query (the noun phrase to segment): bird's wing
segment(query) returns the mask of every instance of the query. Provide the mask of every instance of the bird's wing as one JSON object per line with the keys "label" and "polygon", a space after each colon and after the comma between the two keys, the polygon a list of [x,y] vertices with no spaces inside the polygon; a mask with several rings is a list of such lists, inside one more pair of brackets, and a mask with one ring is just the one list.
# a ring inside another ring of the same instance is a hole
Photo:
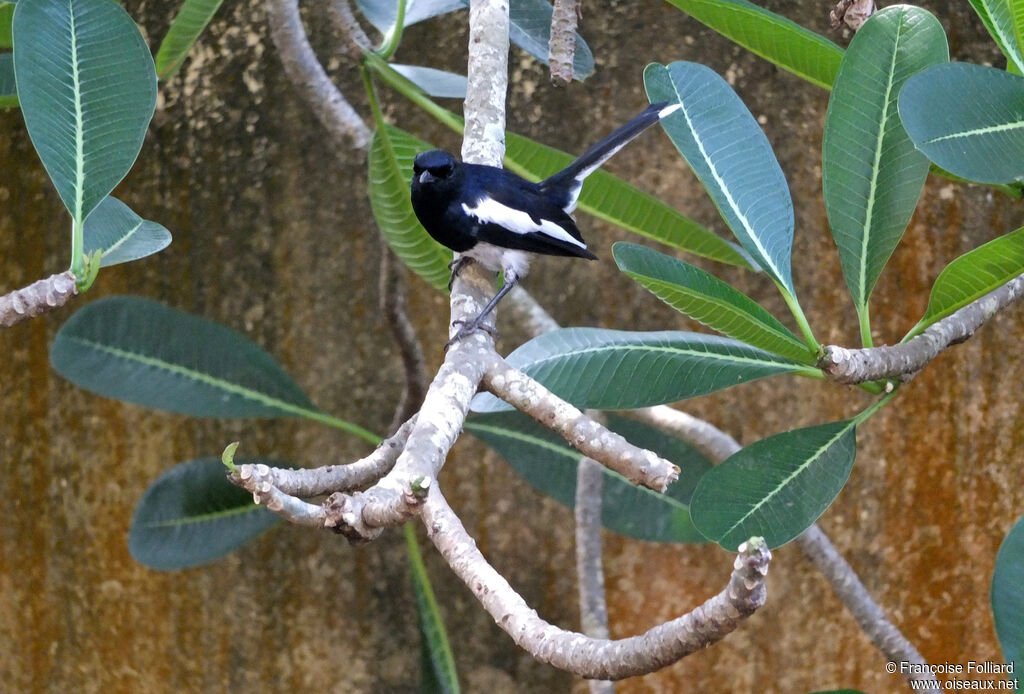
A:
{"label": "bird's wing", "polygon": [[565,255],[589,258],[595,257],[587,248],[572,218],[559,207],[538,193],[534,184],[503,177],[497,184],[491,182],[461,203],[462,211],[479,223],[476,234],[479,240],[498,246],[552,255]]}
{"label": "bird's wing", "polygon": [[651,126],[680,108],[680,104],[657,103],[652,105],[587,150],[565,169],[551,176],[538,184],[540,190],[558,204],[565,212],[570,213],[575,209],[584,179],[596,170],[627,144]]}

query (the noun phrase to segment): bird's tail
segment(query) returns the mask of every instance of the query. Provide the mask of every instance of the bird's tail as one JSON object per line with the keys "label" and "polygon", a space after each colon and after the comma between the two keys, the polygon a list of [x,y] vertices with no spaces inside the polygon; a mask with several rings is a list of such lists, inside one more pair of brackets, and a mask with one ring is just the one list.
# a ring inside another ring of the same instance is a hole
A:
{"label": "bird's tail", "polygon": [[681,104],[670,104],[665,102],[652,105],[587,150],[569,166],[540,183],[541,190],[559,204],[567,213],[575,209],[580,190],[584,179],[596,170],[627,144],[663,118],[681,108]]}

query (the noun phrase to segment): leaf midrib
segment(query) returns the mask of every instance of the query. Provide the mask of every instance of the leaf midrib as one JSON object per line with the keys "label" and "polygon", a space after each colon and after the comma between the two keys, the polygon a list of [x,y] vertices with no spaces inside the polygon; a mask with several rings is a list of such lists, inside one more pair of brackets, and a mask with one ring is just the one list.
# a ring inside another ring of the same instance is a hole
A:
{"label": "leaf midrib", "polygon": [[228,518],[256,511],[263,507],[254,504],[219,511],[168,519],[157,521],[148,521],[140,524],[141,527],[150,529],[186,526],[191,524],[195,524]]}
{"label": "leaf midrib", "polygon": [[[752,364],[772,366],[790,367],[794,369],[807,368],[797,363],[782,357],[777,360],[760,360],[749,357],[724,355],[713,352],[703,351],[666,346],[645,344],[611,344],[574,348],[569,351],[541,357],[525,364],[512,364],[520,369],[531,368],[568,357],[585,356],[591,353],[607,351],[644,350],[654,352],[667,352],[684,356],[695,357],[706,357],[720,361],[737,362],[746,362]],[[757,349],[750,347],[743,347],[747,349]]]}
{"label": "leaf midrib", "polygon": [[318,416],[318,410],[298,406],[203,372],[160,359],[115,347],[77,336],[72,335],[67,337],[68,340],[98,351],[106,353],[125,360],[161,369],[168,372],[242,397],[261,404],[271,406],[288,413],[300,416]]}
{"label": "leaf midrib", "polygon": [[841,428],[838,433],[821,446],[803,463],[796,468],[773,488],[770,493],[763,497],[755,504],[738,520],[723,533],[720,538],[725,538],[785,488],[798,476],[802,474],[806,469],[818,459],[840,438],[852,427],[856,426],[855,420],[850,420],[845,427]]}
{"label": "leaf midrib", "polygon": [[883,104],[883,115],[879,124],[869,186],[869,191],[862,230],[861,249],[858,272],[859,284],[858,311],[862,313],[868,301],[869,293],[867,289],[867,271],[874,204],[876,200],[883,142],[885,138],[886,126],[891,116],[890,107],[890,97],[894,80],[895,66],[898,48],[905,21],[905,15],[901,15],[896,30],[896,35],[891,54]]}

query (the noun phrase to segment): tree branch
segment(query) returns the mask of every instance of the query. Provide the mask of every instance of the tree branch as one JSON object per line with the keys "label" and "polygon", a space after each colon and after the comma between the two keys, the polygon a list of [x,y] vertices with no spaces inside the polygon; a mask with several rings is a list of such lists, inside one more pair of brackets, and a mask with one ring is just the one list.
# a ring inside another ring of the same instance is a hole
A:
{"label": "tree branch", "polygon": [[360,59],[363,53],[372,50],[373,44],[354,15],[349,0],[331,0],[327,4],[328,17],[337,33],[344,39],[348,54],[354,59]]}
{"label": "tree branch", "polygon": [[965,341],[1000,310],[1020,299],[1024,291],[1024,275],[1020,275],[998,288],[928,327],[921,334],[902,344],[873,348],[851,349],[835,346],[826,346],[817,364],[829,378],[843,384],[853,384],[891,378],[908,380],[948,347]]}
{"label": "tree branch", "polygon": [[421,512],[429,536],[452,569],[470,589],[499,626],[536,659],[586,678],[612,680],[644,674],[660,669],[695,651],[706,647],[722,639],[766,601],[764,580],[772,554],[761,544],[745,542],[736,558],[732,575],[725,589],[688,614],[653,628],[642,635],[618,640],[596,639],[561,629],[541,619],[486,560],[438,490],[432,489]]}
{"label": "tree branch", "polygon": [[[587,636],[597,639],[609,639],[609,631],[602,558],[603,554],[601,528],[603,473],[597,462],[585,456],[580,458],[577,470],[577,484],[574,507],[576,564],[579,595],[581,631]],[[614,694],[615,687],[612,682],[601,680],[590,680],[589,687],[591,694]]]}
{"label": "tree branch", "polygon": [[348,139],[358,148],[364,150],[368,148],[372,133],[341,92],[334,86],[310,45],[300,17],[297,0],[267,0],[267,10],[271,37],[280,55],[287,76],[339,147]]}
{"label": "tree branch", "polygon": [[384,441],[369,455],[350,464],[334,465],[305,469],[293,469],[273,468],[263,465],[247,464],[237,465],[237,472],[228,475],[229,480],[255,494],[259,485],[266,482],[283,493],[298,497],[311,497],[356,489],[375,482],[392,469],[407,441],[415,422],[415,416],[408,420],[390,437]]}
{"label": "tree branch", "polygon": [[576,30],[581,11],[582,0],[554,0],[549,41],[549,62],[551,81],[555,86],[567,86],[573,80],[573,64],[576,45]]}
{"label": "tree branch", "polygon": [[379,289],[381,314],[391,336],[398,349],[403,367],[403,386],[400,401],[395,410],[389,430],[394,430],[403,422],[412,417],[423,401],[427,388],[427,376],[422,348],[406,312],[404,269],[395,263],[395,257],[384,237],[380,235],[381,256]]}
{"label": "tree branch", "polygon": [[[813,524],[795,540],[806,557],[829,582],[836,595],[849,611],[872,644],[890,661],[927,665],[927,661],[889,619],[867,590],[852,567],[842,556],[817,524]],[[670,408],[658,407],[630,412],[634,417],[678,437],[697,448],[717,465],[742,447],[730,436],[712,425]],[[930,676],[915,676],[907,674],[908,679],[931,680]]]}
{"label": "tree branch", "polygon": [[[839,553],[824,532],[816,525],[812,525],[796,541],[810,562],[828,579],[834,591],[871,641],[890,661],[912,663],[927,667],[928,663],[915,647],[905,638],[897,627],[889,621],[881,607],[877,604],[860,581],[853,569]],[[908,682],[932,682],[935,678],[930,674],[906,674]],[[915,689],[920,691],[937,692],[935,688]]]}
{"label": "tree branch", "polygon": [[45,313],[53,311],[63,306],[72,298],[78,295],[76,279],[72,272],[69,270],[37,281],[21,289],[12,291],[0,297],[0,327],[6,328]]}
{"label": "tree branch", "polygon": [[618,434],[609,430],[548,390],[533,379],[510,366],[502,359],[495,357],[491,361],[484,376],[484,385],[494,394],[559,434],[578,451],[626,477],[631,482],[662,492],[679,476],[680,468],[652,452],[635,446]]}

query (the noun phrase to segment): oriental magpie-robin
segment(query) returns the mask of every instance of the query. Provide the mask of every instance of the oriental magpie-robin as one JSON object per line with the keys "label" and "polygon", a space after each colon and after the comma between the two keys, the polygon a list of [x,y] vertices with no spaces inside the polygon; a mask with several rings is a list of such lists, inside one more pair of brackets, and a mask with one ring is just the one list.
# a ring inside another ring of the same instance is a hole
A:
{"label": "oriental magpie-robin", "polygon": [[565,169],[538,183],[530,182],[502,168],[462,163],[448,152],[433,150],[418,154],[414,161],[411,195],[413,210],[424,228],[438,242],[462,255],[452,264],[452,280],[468,257],[491,270],[504,272],[504,285],[476,318],[464,324],[449,344],[480,328],[484,319],[497,304],[528,271],[529,253],[597,259],[595,255],[588,250],[572,217],[585,178],[646,129],[680,108],[680,104],[659,103],[651,106],[590,148]]}

